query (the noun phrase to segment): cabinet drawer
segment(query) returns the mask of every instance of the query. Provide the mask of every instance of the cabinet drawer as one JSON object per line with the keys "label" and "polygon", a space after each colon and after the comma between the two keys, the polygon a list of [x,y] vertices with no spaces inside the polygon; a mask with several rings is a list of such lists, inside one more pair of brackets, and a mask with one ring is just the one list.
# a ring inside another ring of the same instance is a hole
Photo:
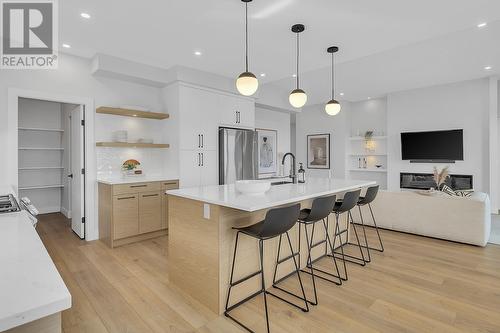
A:
{"label": "cabinet drawer", "polygon": [[160,189],[160,183],[158,182],[147,182],[143,183],[139,183],[125,184],[114,185],[113,188],[113,195],[117,195],[131,193],[135,193],[155,191],[159,191]]}
{"label": "cabinet drawer", "polygon": [[147,192],[139,194],[139,233],[143,233],[155,231],[162,229],[162,202],[163,196],[161,191],[156,192]]}
{"label": "cabinet drawer", "polygon": [[118,195],[113,197],[113,238],[118,239],[137,235],[139,231],[139,196],[136,194],[126,194],[124,195]]}
{"label": "cabinet drawer", "polygon": [[177,180],[173,180],[169,181],[162,181],[161,184],[161,189],[165,191],[168,190],[178,189],[179,187],[179,181]]}

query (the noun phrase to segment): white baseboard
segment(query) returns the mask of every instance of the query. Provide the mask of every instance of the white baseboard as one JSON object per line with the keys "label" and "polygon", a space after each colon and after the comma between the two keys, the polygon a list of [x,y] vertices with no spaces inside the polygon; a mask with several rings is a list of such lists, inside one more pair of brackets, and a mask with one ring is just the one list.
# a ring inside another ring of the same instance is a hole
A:
{"label": "white baseboard", "polygon": [[61,207],[61,212],[64,216],[65,215],[66,218],[71,219],[71,211],[66,209],[65,207]]}
{"label": "white baseboard", "polygon": [[45,214],[52,213],[61,212],[61,207],[59,206],[55,206],[57,207],[43,207],[41,208],[37,207],[39,214]]}

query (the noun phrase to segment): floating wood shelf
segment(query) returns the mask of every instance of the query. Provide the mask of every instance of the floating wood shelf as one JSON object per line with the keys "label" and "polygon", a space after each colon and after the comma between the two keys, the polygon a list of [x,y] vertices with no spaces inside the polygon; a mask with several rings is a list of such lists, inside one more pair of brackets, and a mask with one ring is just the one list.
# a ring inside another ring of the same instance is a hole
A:
{"label": "floating wood shelf", "polygon": [[160,120],[169,118],[169,114],[165,113],[152,112],[121,108],[105,107],[100,107],[96,109],[96,113],[107,114],[122,116],[142,118],[152,119],[156,119]]}
{"label": "floating wood shelf", "polygon": [[169,148],[169,144],[164,144],[144,143],[133,143],[113,142],[96,142],[96,146],[99,147],[122,147],[127,148],[125,147],[134,148]]}

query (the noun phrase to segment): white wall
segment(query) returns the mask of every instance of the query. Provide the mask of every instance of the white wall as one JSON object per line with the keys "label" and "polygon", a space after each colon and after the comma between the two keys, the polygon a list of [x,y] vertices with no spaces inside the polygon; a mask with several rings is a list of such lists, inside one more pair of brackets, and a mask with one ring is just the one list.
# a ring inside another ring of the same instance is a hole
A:
{"label": "white wall", "polygon": [[[278,134],[277,142],[278,164],[278,173],[281,163],[281,159],[284,154],[291,151],[290,114],[282,112],[273,111],[263,108],[257,107],[255,111],[255,125],[256,129],[265,129],[276,130]],[[284,175],[288,175],[290,168],[290,160],[287,158],[284,169]]]}
{"label": "white wall", "polygon": [[[455,129],[464,129],[464,161],[458,161],[454,164],[450,164],[450,172],[457,174],[471,174],[474,178],[474,188],[479,191],[489,191],[489,133],[488,129],[489,111],[488,79],[482,79],[389,94],[387,99],[388,137],[388,190],[399,190],[399,172],[423,172],[430,173],[435,164],[411,164],[407,161],[401,161],[401,152],[400,133],[406,131],[421,131]],[[443,167],[447,164],[438,164],[437,167]]]}
{"label": "white wall", "polygon": [[[90,72],[90,61],[82,58],[61,54],[59,61],[59,70],[2,70],[0,77],[0,117],[6,121],[0,122],[0,142],[5,142],[13,146],[17,144],[17,114],[10,120],[8,109],[8,88],[15,88],[43,92],[55,95],[75,96],[89,99],[94,101],[95,106],[108,105],[138,105],[148,107],[154,110],[162,111],[162,102],[159,88],[147,86],[111,79],[93,77]],[[96,129],[96,138],[101,139],[108,137],[111,130],[128,126],[127,120],[120,118],[94,114]],[[15,162],[0,165],[0,185],[17,186],[17,147],[9,149],[8,158]],[[158,160],[163,161],[151,173],[164,172],[163,162],[170,153],[168,149],[159,149],[141,156],[146,165],[156,165],[149,162],[155,160],[157,156],[161,156]],[[105,164],[115,158],[118,150],[106,149],[106,153],[101,152],[97,154],[97,166]],[[151,125],[147,122],[137,126],[144,126],[145,132],[150,132],[158,126],[155,122]],[[89,231],[91,239],[97,237],[97,223],[94,229]],[[93,146],[95,138],[87,138]],[[89,175],[89,179],[95,180],[95,175]],[[87,158],[95,159],[94,155]],[[120,160],[120,156],[114,160]]]}
{"label": "white wall", "polygon": [[305,168],[307,165],[307,135],[314,134],[330,134],[330,160],[331,170],[306,169],[306,175],[327,177],[331,174],[332,177],[339,178],[345,178],[346,174],[346,143],[350,133],[349,121],[350,113],[350,103],[346,102],[342,102],[342,111],[336,116],[330,116],[325,113],[323,104],[308,106],[302,109],[302,112],[296,114],[296,140],[297,162],[303,162]]}
{"label": "white wall", "polygon": [[[351,113],[350,120],[351,136],[364,136],[364,133],[369,130],[382,131],[385,133],[387,128],[387,102],[386,98],[378,98],[364,101],[354,102],[351,103]],[[374,135],[380,135],[378,132]]]}

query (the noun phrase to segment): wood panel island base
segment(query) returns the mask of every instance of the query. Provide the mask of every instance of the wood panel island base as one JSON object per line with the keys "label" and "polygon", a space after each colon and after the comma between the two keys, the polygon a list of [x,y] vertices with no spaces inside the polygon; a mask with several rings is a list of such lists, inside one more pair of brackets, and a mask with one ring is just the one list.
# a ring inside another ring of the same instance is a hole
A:
{"label": "wood panel island base", "polygon": [[[374,185],[376,182],[336,179],[312,178],[305,184],[290,184],[275,186],[264,195],[244,195],[237,192],[233,185],[199,187],[168,191],[169,237],[169,281],[217,314],[223,314],[228,288],[236,234],[232,228],[250,225],[263,220],[267,211],[272,208],[300,202],[302,208],[309,208],[314,198],[334,194],[341,198],[344,192]],[[240,237],[233,279],[239,279],[259,270],[258,241],[244,235]],[[264,266],[266,287],[272,286],[273,277],[279,238],[264,242]],[[232,290],[230,305],[235,303],[260,290],[260,277],[255,276]],[[277,278],[284,276],[293,271],[293,261],[289,260],[278,267]],[[306,266],[305,236],[302,229],[301,239],[300,267]],[[294,249],[298,251],[298,224],[290,232]],[[319,246],[313,250],[313,259],[325,254],[326,247]],[[325,238],[323,228],[316,228],[314,240],[319,241]],[[280,259],[290,255],[289,247],[282,245]],[[332,236],[335,225],[335,218],[332,214],[329,219],[329,229]],[[341,227],[345,228],[346,221],[344,217]]]}

